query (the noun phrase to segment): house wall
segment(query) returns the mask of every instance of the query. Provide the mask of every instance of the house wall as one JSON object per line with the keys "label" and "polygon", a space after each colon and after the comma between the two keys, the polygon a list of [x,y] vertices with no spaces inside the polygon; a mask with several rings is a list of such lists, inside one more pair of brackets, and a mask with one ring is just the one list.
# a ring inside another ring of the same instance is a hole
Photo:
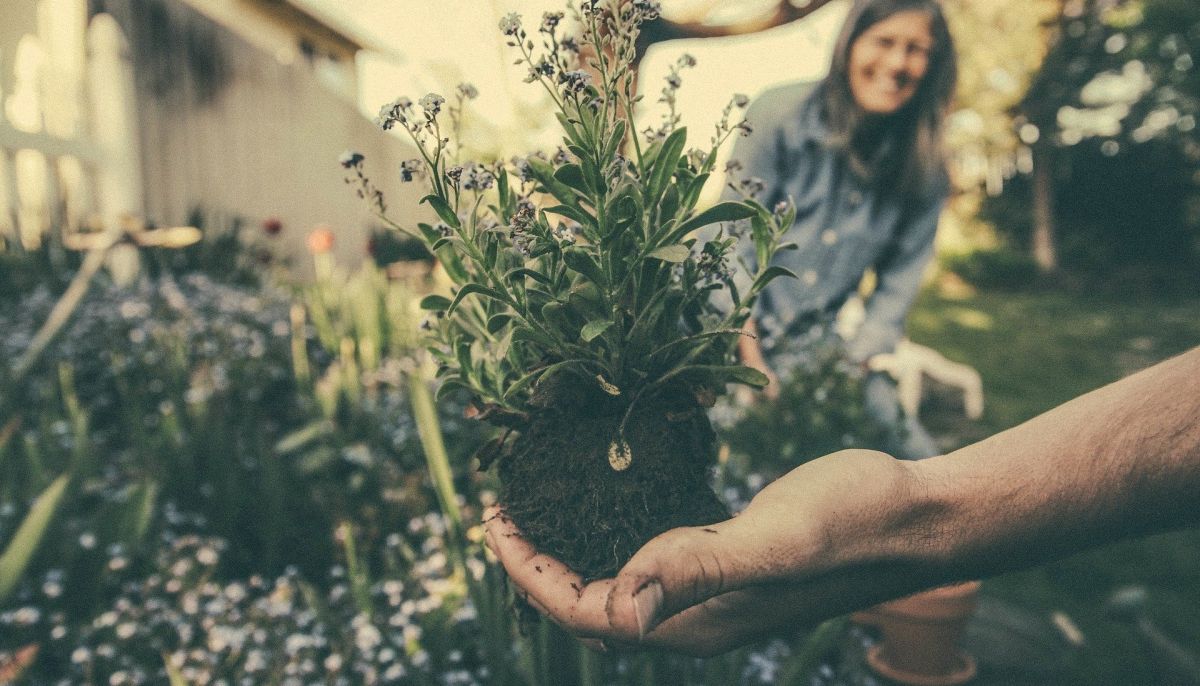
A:
{"label": "house wall", "polygon": [[307,66],[283,63],[188,6],[169,0],[93,0],[92,7],[112,14],[127,34],[137,82],[139,127],[146,218],[161,225],[184,223],[196,208],[215,216],[240,217],[253,228],[269,217],[281,220],[285,229],[276,241],[281,253],[293,259],[302,275],[309,271],[304,239],[316,225],[332,226],[337,236],[335,251],[341,263],[354,265],[363,258],[370,226],[376,223],[366,206],[344,182],[338,157],[346,148],[362,152],[367,158],[367,170],[386,196],[392,218],[412,225],[419,192],[415,185],[399,184],[397,171],[400,161],[416,156],[415,150],[399,139],[378,129],[349,102],[328,90]]}
{"label": "house wall", "polygon": [[349,42],[335,30],[324,25],[287,2],[279,0],[182,0],[184,2],[285,64],[306,64],[315,71],[322,82],[350,101],[357,97],[357,79],[356,56],[358,46]]}

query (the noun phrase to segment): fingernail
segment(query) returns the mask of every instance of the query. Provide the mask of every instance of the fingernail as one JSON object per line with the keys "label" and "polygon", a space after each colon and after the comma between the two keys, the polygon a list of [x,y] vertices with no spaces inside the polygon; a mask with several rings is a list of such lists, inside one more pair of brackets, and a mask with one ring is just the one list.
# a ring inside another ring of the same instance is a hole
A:
{"label": "fingernail", "polygon": [[636,591],[632,597],[639,636],[642,640],[657,625],[656,617],[662,605],[664,597],[662,586],[658,581],[652,581]]}

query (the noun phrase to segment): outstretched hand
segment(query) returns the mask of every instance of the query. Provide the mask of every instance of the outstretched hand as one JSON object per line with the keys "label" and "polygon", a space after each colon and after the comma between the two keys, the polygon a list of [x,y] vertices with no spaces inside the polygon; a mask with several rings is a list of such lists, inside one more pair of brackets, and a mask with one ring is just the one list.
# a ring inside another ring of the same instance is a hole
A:
{"label": "outstretched hand", "polygon": [[868,451],[845,451],[804,465],[766,487],[738,517],[711,525],[673,529],[651,540],[612,578],[587,582],[559,561],[536,550],[498,506],[484,513],[488,544],[508,572],[520,595],[539,611],[597,650],[631,644],[703,656],[720,653],[786,627],[812,624],[895,594],[885,587],[855,588],[863,582],[853,571],[830,575],[841,563],[840,547],[833,544],[839,531],[854,531],[859,503],[888,501],[888,490],[900,487],[905,467],[888,456]]}
{"label": "outstretched hand", "polygon": [[537,552],[499,509],[488,511],[488,542],[522,593],[537,608],[591,645],[638,644],[703,655],[718,653],[785,626],[801,626],[939,584],[984,576],[1057,558],[1125,536],[1158,532],[1200,523],[1197,495],[1200,489],[1200,347],[1069,402],[1023,424],[950,454],[917,462],[900,462],[880,453],[858,450],[843,451],[800,466],[761,491],[740,516],[708,526],[673,529],[651,540],[612,578],[587,583],[556,560]]}

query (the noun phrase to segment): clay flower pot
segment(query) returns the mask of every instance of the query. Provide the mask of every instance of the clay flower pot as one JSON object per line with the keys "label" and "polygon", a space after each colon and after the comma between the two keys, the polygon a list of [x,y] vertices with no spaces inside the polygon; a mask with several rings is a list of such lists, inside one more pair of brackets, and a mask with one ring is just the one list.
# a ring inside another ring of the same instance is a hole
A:
{"label": "clay flower pot", "polygon": [[974,614],[980,582],[974,581],[923,592],[879,605],[853,615],[855,622],[877,627],[882,635],[882,641],[870,648],[866,657],[868,665],[878,674],[894,682],[911,686],[953,686],[969,682],[977,673],[976,661],[960,648],[959,644],[969,620]]}

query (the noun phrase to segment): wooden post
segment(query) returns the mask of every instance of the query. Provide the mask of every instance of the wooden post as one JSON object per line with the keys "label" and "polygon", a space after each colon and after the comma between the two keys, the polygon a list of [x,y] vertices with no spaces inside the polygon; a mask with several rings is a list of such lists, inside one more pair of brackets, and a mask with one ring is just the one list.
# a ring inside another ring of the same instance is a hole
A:
{"label": "wooden post", "polygon": [[19,213],[18,208],[18,197],[14,151],[4,147],[0,147],[0,181],[3,185],[0,189],[0,200],[4,210],[5,216],[0,218],[0,226],[3,226],[8,242],[8,250],[23,251],[24,247],[21,237]]}
{"label": "wooden post", "polygon": [[1053,149],[1046,144],[1034,148],[1033,191],[1033,224],[1032,247],[1033,257],[1040,273],[1049,274],[1057,271],[1058,265],[1056,237],[1054,191],[1054,160]]}
{"label": "wooden post", "polygon": [[126,40],[116,20],[108,14],[100,14],[92,19],[87,35],[89,56],[87,74],[90,105],[91,136],[100,152],[101,161],[97,169],[97,205],[104,227],[111,231],[118,231],[124,218],[143,216],[142,176],[134,79]]}

